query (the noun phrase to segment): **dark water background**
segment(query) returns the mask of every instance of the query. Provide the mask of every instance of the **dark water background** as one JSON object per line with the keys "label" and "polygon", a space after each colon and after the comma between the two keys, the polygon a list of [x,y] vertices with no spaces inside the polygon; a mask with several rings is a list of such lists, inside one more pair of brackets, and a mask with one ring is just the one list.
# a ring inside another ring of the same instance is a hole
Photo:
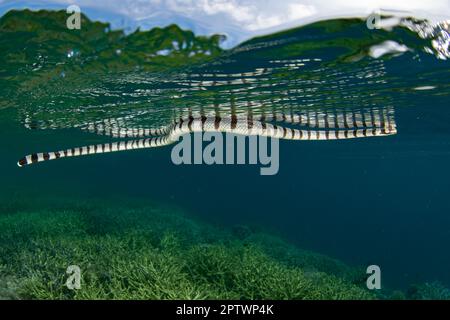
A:
{"label": "dark water background", "polygon": [[[56,135],[45,132],[32,132],[18,129],[14,140],[2,141],[2,196],[5,202],[14,201],[34,202],[38,197],[73,198],[88,202],[91,197],[105,200],[141,198],[176,204],[185,208],[191,213],[215,224],[231,226],[238,224],[258,226],[277,233],[302,247],[330,255],[352,264],[379,264],[389,284],[398,286],[416,282],[435,280],[450,283],[449,271],[450,257],[448,246],[450,239],[450,225],[448,193],[450,181],[448,169],[449,152],[448,133],[406,134],[379,140],[291,144],[282,142],[280,146],[280,173],[274,177],[260,176],[258,169],[252,166],[175,166],[170,161],[170,148],[68,160],[22,169],[15,165],[16,157],[31,149],[48,150],[61,139],[75,143],[80,139],[85,140],[91,138],[69,130]],[[405,127],[400,120],[399,129]],[[447,106],[440,106],[443,113]]]}
{"label": "dark water background", "polygon": [[[40,80],[17,87],[10,86],[0,111],[0,162],[1,174],[0,195],[4,206],[47,200],[47,206],[69,198],[84,201],[100,198],[107,206],[109,201],[150,199],[183,207],[191,214],[220,226],[249,225],[274,232],[303,248],[317,251],[355,265],[380,265],[386,285],[403,288],[412,283],[437,280],[450,287],[450,169],[449,63],[421,50],[422,40],[401,29],[374,35],[364,28],[364,21],[334,30],[333,22],[326,28],[304,28],[291,34],[281,34],[272,39],[261,39],[204,65],[175,73],[165,71],[161,74],[148,71],[112,73],[81,72],[65,64],[65,75],[55,82]],[[280,170],[277,176],[259,176],[259,166],[243,165],[220,166],[192,165],[174,166],[170,159],[170,147],[68,159],[21,168],[15,164],[19,158],[32,152],[47,151],[108,141],[108,138],[81,131],[77,127],[93,121],[130,115],[123,124],[128,127],[145,124],[154,128],[167,122],[173,112],[185,112],[186,108],[207,112],[219,106],[244,112],[251,108],[255,110],[301,110],[305,108],[322,111],[370,107],[393,107],[398,132],[395,136],[341,141],[280,141]],[[392,38],[417,48],[398,57],[389,55],[378,60],[368,57],[369,46]],[[259,68],[267,69],[265,74],[249,76],[254,82],[211,86],[195,84],[199,78],[203,81],[240,78],[233,73],[254,72]],[[301,69],[288,69],[292,59],[309,59]],[[315,47],[300,50],[301,46],[315,37]],[[432,90],[414,90],[422,86],[434,86]],[[270,91],[263,88],[266,83],[271,83]],[[26,79],[34,78],[33,74],[24,74]],[[10,92],[21,92],[15,96]]]}

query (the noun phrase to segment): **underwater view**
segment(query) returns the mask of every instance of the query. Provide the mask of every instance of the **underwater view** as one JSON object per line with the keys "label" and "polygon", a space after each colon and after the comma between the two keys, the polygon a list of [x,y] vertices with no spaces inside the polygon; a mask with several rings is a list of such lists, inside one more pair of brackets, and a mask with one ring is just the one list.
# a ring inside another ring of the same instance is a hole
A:
{"label": "underwater view", "polygon": [[187,26],[168,14],[160,25],[116,24],[100,11],[83,11],[86,0],[69,10],[65,1],[53,1],[55,5],[0,0],[0,169],[0,299],[92,300],[421,300],[450,299],[450,83],[450,20],[432,20],[407,13],[389,12],[295,21],[270,32],[252,33],[240,25],[212,33],[202,32],[202,24],[193,18]]}

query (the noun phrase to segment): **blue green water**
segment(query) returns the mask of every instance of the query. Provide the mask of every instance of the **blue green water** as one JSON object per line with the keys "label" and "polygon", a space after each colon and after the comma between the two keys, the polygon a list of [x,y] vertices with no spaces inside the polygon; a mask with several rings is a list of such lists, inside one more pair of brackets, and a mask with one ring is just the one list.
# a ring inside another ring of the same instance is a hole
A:
{"label": "blue green water", "polygon": [[[190,217],[225,230],[243,226],[273,234],[302,249],[320,253],[339,260],[351,266],[380,265],[383,276],[383,285],[389,288],[407,290],[412,284],[438,282],[450,288],[450,203],[448,197],[450,189],[450,113],[449,62],[431,44],[432,37],[422,37],[404,25],[391,31],[367,29],[363,20],[355,19],[326,21],[274,35],[252,40],[228,51],[222,51],[213,40],[197,40],[176,30],[163,30],[162,35],[149,35],[143,32],[128,36],[116,36],[102,26],[73,37],[55,23],[43,31],[37,25],[21,30],[20,24],[4,18],[0,25],[3,60],[0,65],[2,101],[0,105],[1,151],[1,202],[4,214],[59,208],[66,203],[100,204],[104,208],[145,202],[176,206]],[[280,141],[279,172],[273,176],[261,176],[257,165],[173,165],[170,156],[172,147],[167,147],[57,160],[19,168],[16,164],[21,157],[34,152],[52,151],[116,140],[84,130],[89,124],[111,122],[122,128],[157,128],[170,123],[174,117],[191,113],[211,115],[219,110],[223,113],[272,113],[323,114],[345,111],[388,110],[393,114],[397,128],[397,135],[334,141]],[[371,48],[390,40],[408,46],[407,52],[390,52],[378,58],[371,57]],[[173,43],[185,41],[193,45],[178,53]],[[158,55],[153,53],[170,48],[175,51]]]}

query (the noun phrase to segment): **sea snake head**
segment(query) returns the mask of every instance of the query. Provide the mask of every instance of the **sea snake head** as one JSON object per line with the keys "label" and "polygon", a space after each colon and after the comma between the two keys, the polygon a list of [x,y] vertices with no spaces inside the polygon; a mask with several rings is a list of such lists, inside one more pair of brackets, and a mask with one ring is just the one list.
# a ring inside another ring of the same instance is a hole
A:
{"label": "sea snake head", "polygon": [[19,167],[23,167],[23,166],[27,165],[27,161],[25,157],[21,158],[17,163],[17,164]]}

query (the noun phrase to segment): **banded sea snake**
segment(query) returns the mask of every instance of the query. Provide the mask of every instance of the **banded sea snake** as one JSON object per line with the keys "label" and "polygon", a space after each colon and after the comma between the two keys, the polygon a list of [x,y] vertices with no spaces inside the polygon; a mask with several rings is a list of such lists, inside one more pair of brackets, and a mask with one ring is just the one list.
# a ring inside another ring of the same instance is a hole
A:
{"label": "banded sea snake", "polygon": [[[74,157],[105,153],[167,146],[178,141],[180,136],[191,133],[200,132],[222,132],[250,136],[255,135],[290,140],[336,140],[393,135],[397,133],[395,121],[385,110],[372,110],[366,113],[344,112],[331,115],[329,114],[312,116],[276,113],[269,115],[251,116],[234,115],[228,116],[190,116],[186,118],[180,118],[169,125],[156,129],[133,129],[111,128],[104,124],[98,123],[87,125],[84,129],[97,134],[106,135],[118,138],[134,138],[134,140],[119,141],[94,145],[72,148],[55,152],[47,152],[30,154],[19,160],[17,164],[21,167],[40,162],[69,157]],[[307,130],[283,127],[270,122],[283,122],[293,125],[308,126]]]}

